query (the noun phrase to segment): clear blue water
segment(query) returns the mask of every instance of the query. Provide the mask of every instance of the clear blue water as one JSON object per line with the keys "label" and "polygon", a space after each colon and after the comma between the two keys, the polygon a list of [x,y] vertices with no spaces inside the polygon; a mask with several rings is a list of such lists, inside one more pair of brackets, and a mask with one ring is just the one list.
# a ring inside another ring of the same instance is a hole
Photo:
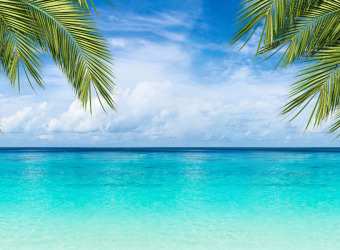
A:
{"label": "clear blue water", "polygon": [[0,149],[0,249],[6,249],[340,249],[340,150],[336,149],[232,149],[200,149],[95,149],[91,150],[77,149]]}

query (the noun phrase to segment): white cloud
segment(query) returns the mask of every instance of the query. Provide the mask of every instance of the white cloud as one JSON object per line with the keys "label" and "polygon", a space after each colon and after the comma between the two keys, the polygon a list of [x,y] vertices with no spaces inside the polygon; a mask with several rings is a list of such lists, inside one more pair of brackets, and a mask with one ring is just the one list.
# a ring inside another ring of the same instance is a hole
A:
{"label": "white cloud", "polygon": [[[100,22],[100,19],[98,23],[102,24],[104,30],[121,30],[122,27],[124,27],[124,31],[143,31],[152,32],[156,30],[161,30],[161,29],[177,27],[184,28],[190,28],[194,23],[197,17],[198,12],[194,16],[186,12],[176,11],[169,11],[165,12],[156,12],[149,16],[132,13],[124,13],[122,14],[118,13],[115,15],[110,15],[106,17],[105,24]],[[110,23],[106,22],[109,21]]]}
{"label": "white cloud", "polygon": [[[116,63],[114,68],[117,79],[117,113],[104,113],[95,99],[92,115],[84,111],[80,103],[76,101],[71,88],[57,68],[53,66],[47,67],[45,77],[47,84],[45,93],[35,95],[11,96],[0,96],[0,101],[2,116],[0,122],[6,133],[4,141],[0,141],[0,145],[5,146],[9,144],[22,146],[24,142],[44,145],[111,146],[264,146],[273,142],[298,143],[311,141],[311,137],[325,138],[318,133],[302,135],[303,119],[298,120],[292,124],[286,125],[277,116],[280,108],[285,102],[288,85],[292,80],[292,70],[284,73],[277,71],[273,73],[258,66],[246,52],[240,55],[230,55],[214,57],[207,56],[201,51],[208,49],[218,54],[226,49],[220,44],[195,44],[187,46],[187,32],[193,24],[196,18],[185,13],[158,13],[150,17],[132,15],[123,20],[113,16],[107,18],[114,22],[123,22],[109,29],[119,29],[150,32],[165,39],[159,40],[144,36],[137,37],[121,35],[107,39],[113,50]],[[250,53],[254,48],[247,47]],[[18,140],[18,133],[23,140]]]}
{"label": "white cloud", "polygon": [[[281,87],[266,85],[259,86],[243,83],[236,83],[228,82],[218,85],[187,84],[167,81],[169,82],[139,82],[133,87],[121,90],[117,103],[119,108],[118,113],[107,115],[101,109],[99,103],[95,102],[93,115],[85,113],[80,103],[76,100],[71,104],[68,110],[50,119],[40,116],[42,126],[48,134],[59,133],[95,133],[92,139],[98,141],[109,134],[119,137],[133,138],[146,141],[161,140],[196,140],[200,141],[213,140],[233,141],[237,136],[242,137],[253,135],[266,136],[268,129],[263,132],[263,127],[270,125],[266,118],[272,121],[282,103]],[[242,94],[242,98],[234,93],[237,89]],[[261,120],[255,121],[261,113]]]}
{"label": "white cloud", "polygon": [[154,16],[130,15],[130,20],[134,20],[138,22],[139,25],[150,26],[158,26],[156,27],[165,26],[182,26],[189,27],[193,24],[190,17],[187,13],[183,12],[177,12],[173,11],[169,13],[161,12],[156,13]]}
{"label": "white cloud", "polygon": [[38,138],[42,140],[53,140],[54,137],[51,135],[39,135]]}
{"label": "white cloud", "polygon": [[[184,142],[190,145],[206,145],[210,143],[214,145],[234,145],[245,140],[255,142],[272,138],[283,137],[282,141],[287,137],[287,131],[277,114],[284,101],[290,75],[282,77],[280,72],[269,73],[270,71],[258,70],[253,62],[248,60],[229,60],[215,61],[209,64],[210,80],[195,81],[189,73],[195,53],[177,44],[165,43],[156,43],[144,40],[135,40],[119,38],[116,42],[127,47],[118,56],[117,75],[119,75],[117,93],[117,100],[118,112],[107,115],[101,109],[98,101],[94,101],[94,110],[92,115],[84,111],[79,101],[66,102],[56,99],[55,90],[47,90],[46,99],[36,103],[17,110],[14,115],[4,115],[1,122],[7,133],[23,131],[33,134],[42,141],[59,142],[70,140],[80,143],[84,141],[97,145],[139,145],[168,145],[172,143],[179,145]],[[301,125],[288,127],[291,137],[300,136]],[[64,90],[60,94],[72,92],[67,85],[60,85],[57,89]],[[28,104],[33,102],[29,99]]]}
{"label": "white cloud", "polygon": [[141,39],[137,40],[133,39],[128,39],[118,38],[122,43],[126,44],[126,48],[116,51],[115,61],[116,59],[115,71],[118,83],[125,88],[129,86],[134,86],[141,81],[163,81],[177,79],[181,79],[183,81],[190,76],[187,73],[191,65],[192,55],[192,51],[186,49],[180,45],[172,43],[157,43]]}
{"label": "white cloud", "polygon": [[[199,6],[195,12],[172,11],[160,12],[154,12],[149,15],[142,15],[134,13],[116,13],[116,15],[111,14],[98,20],[102,30],[113,32],[117,32],[120,34],[128,34],[128,37],[133,37],[136,39],[147,36],[153,36],[154,38],[177,42],[185,42],[189,33],[194,26],[200,14]],[[110,39],[111,44],[116,47],[125,47],[125,44],[116,39]]]}
{"label": "white cloud", "polygon": [[5,132],[27,132],[35,130],[41,127],[41,121],[45,119],[45,113],[48,107],[47,102],[40,103],[31,103],[32,106],[26,107],[18,111],[13,115],[6,116],[1,118],[0,122]]}
{"label": "white cloud", "polygon": [[110,40],[109,38],[109,43],[114,47],[116,47],[125,48],[126,46],[125,40],[121,38],[111,38]]}
{"label": "white cloud", "polygon": [[9,128],[9,131],[12,131],[20,129],[26,130],[27,126],[27,120],[28,118],[32,118],[32,107],[27,107],[22,110],[19,111],[15,114],[11,116],[2,118],[1,121],[2,126],[6,128]]}

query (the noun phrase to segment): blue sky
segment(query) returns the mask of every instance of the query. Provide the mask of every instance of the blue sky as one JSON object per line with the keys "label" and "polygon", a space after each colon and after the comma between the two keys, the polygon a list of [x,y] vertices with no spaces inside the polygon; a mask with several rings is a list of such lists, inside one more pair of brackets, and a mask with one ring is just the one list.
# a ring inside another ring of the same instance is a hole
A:
{"label": "blue sky", "polygon": [[285,103],[289,87],[298,68],[292,67],[284,71],[273,71],[274,61],[262,62],[254,59],[253,53],[256,45],[254,39],[238,54],[235,48],[226,47],[230,37],[235,30],[233,22],[239,6],[239,0],[220,1],[216,0],[157,0],[121,1],[115,0],[116,7],[111,7],[103,1],[95,1],[101,16],[97,18],[98,24],[108,42],[115,61],[114,71],[116,76],[116,100],[118,111],[105,114],[96,103],[93,116],[83,111],[70,86],[64,77],[47,57],[44,72],[46,89],[34,92],[27,86],[23,87],[19,96],[17,89],[12,89],[6,79],[1,78],[0,95],[0,123],[6,133],[0,137],[0,146],[113,146],[246,146],[336,146],[340,144],[326,133],[327,127],[314,131],[310,130],[303,134],[306,115],[289,124],[278,115],[280,108]]}

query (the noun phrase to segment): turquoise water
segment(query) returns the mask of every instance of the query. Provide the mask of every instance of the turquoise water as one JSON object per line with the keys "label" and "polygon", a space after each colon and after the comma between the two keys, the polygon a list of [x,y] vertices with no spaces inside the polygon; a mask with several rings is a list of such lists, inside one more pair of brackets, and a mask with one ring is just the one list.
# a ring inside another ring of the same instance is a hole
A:
{"label": "turquoise water", "polygon": [[179,149],[125,149],[117,150],[43,149],[2,149],[0,153],[0,249],[7,249],[340,249],[340,150],[275,149],[271,150]]}

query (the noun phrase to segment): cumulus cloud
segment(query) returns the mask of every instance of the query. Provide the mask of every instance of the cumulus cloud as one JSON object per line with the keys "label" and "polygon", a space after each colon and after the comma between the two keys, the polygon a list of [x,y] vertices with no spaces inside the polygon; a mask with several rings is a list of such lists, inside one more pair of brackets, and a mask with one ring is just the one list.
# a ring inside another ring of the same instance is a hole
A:
{"label": "cumulus cloud", "polygon": [[[63,103],[54,99],[45,100],[19,109],[11,115],[4,116],[0,122],[8,133],[23,131],[28,132],[41,141],[47,141],[57,143],[72,141],[84,146],[91,145],[119,146],[124,145],[134,146],[201,145],[241,145],[245,141],[255,144],[260,142],[273,140],[282,137],[282,141],[289,143],[294,138],[301,136],[301,124],[285,126],[277,116],[280,108],[285,101],[285,95],[290,78],[289,74],[283,77],[280,72],[261,70],[250,60],[225,59],[207,62],[211,78],[199,80],[189,73],[195,53],[177,44],[161,43],[157,44],[150,41],[141,40],[137,41],[122,38],[115,41],[116,46],[126,45],[127,49],[119,55],[117,69],[117,73],[120,77],[116,96],[118,112],[106,114],[101,108],[97,100],[94,101],[94,107],[92,115],[88,112],[84,112],[81,104],[77,101]],[[64,93],[71,90],[63,85]],[[61,103],[65,108],[60,108]],[[290,139],[286,139],[289,133]],[[82,144],[86,140],[86,145]]]}
{"label": "cumulus cloud", "polygon": [[44,135],[39,135],[39,139],[44,140],[53,140],[54,137],[52,135],[48,135],[47,133],[47,135],[43,134]]}
{"label": "cumulus cloud", "polygon": [[121,35],[107,38],[114,53],[116,64],[114,68],[117,79],[117,95],[113,98],[117,101],[118,112],[105,113],[95,98],[92,115],[84,111],[81,104],[75,100],[72,90],[56,67],[49,66],[46,71],[46,92],[35,95],[27,94],[20,96],[0,96],[1,114],[0,122],[6,133],[0,144],[2,146],[46,145],[53,146],[263,146],[304,145],[313,141],[319,144],[325,138],[321,132],[302,134],[304,119],[298,120],[292,124],[286,125],[277,115],[281,106],[285,103],[287,90],[293,74],[292,70],[282,73],[260,68],[246,52],[239,57],[225,52],[227,56],[209,57],[201,51],[208,50],[212,53],[220,53],[225,46],[216,44],[194,44],[188,47],[186,34],[195,21],[193,16],[183,13],[170,14],[158,13],[150,17],[130,15],[123,22],[118,15],[106,17],[112,22],[119,22],[112,29],[123,27],[130,32],[147,31],[161,36],[164,40],[156,40],[147,36],[141,38]]}
{"label": "cumulus cloud", "polygon": [[32,107],[27,107],[22,110],[19,111],[15,114],[11,116],[2,118],[1,123],[2,121],[3,126],[8,127],[10,132],[18,129],[26,128],[26,127],[27,124],[22,123],[24,122],[30,117],[31,119],[32,115]]}
{"label": "cumulus cloud", "polygon": [[[129,141],[138,140],[152,143],[157,140],[164,141],[189,141],[193,142],[218,141],[231,142],[248,136],[263,136],[267,135],[272,122],[282,102],[282,88],[275,85],[265,84],[259,85],[236,81],[228,81],[222,84],[209,85],[193,83],[171,82],[152,82],[142,81],[132,87],[121,89],[118,101],[118,113],[105,114],[100,107],[99,102],[95,101],[93,114],[85,113],[79,101],[74,101],[65,112],[52,116],[45,117],[42,112],[47,106],[46,102],[39,106],[39,114],[30,107],[19,111],[13,116],[3,118],[2,123],[12,131],[22,127],[27,131],[40,133],[39,138],[51,140],[54,133],[64,134],[71,133],[91,133],[94,141],[103,140],[107,137],[120,140],[124,138]],[[40,126],[32,126],[27,124],[40,124]],[[240,68],[241,80],[243,70]],[[242,94],[236,96],[237,92]]]}

